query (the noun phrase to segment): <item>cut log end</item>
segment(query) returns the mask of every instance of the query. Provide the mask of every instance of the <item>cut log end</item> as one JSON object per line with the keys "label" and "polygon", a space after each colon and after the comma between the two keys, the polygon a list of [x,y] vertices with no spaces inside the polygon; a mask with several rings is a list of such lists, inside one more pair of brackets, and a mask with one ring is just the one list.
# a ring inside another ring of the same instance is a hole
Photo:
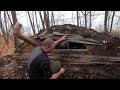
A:
{"label": "cut log end", "polygon": [[23,25],[17,22],[14,26],[13,29],[13,33],[16,33],[21,34],[20,31],[22,26]]}

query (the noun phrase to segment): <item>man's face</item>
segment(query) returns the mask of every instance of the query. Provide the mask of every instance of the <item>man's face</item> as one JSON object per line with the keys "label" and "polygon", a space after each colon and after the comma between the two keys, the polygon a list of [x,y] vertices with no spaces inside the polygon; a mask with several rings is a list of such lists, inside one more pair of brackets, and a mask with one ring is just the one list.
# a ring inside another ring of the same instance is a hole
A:
{"label": "man's face", "polygon": [[54,49],[55,47],[54,42],[48,49],[48,53],[51,53]]}

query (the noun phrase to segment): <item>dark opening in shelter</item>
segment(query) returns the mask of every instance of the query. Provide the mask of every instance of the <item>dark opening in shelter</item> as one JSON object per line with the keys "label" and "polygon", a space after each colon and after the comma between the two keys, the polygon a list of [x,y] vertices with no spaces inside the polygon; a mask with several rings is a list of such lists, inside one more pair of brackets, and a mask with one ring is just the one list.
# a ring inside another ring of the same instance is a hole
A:
{"label": "dark opening in shelter", "polygon": [[65,41],[61,43],[54,48],[57,49],[86,49],[86,45],[82,43],[67,42]]}

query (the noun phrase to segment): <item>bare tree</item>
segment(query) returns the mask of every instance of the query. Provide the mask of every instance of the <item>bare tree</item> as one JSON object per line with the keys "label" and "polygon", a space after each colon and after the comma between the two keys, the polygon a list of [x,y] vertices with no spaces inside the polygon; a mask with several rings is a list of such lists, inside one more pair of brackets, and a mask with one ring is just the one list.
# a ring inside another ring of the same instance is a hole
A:
{"label": "bare tree", "polygon": [[8,22],[6,12],[4,10],[4,20],[5,24],[4,22],[5,27],[5,31],[6,35],[5,33],[6,39],[7,46],[8,44],[9,39],[8,41],[9,37],[8,39],[9,36],[8,27],[7,23],[8,24],[7,20]]}
{"label": "bare tree", "polygon": [[82,26],[81,19],[80,13],[79,11],[79,16],[80,26]]}
{"label": "bare tree", "polygon": [[44,21],[42,16],[41,11],[39,11],[40,19],[42,23],[43,30],[45,30],[45,26]]}
{"label": "bare tree", "polygon": [[47,11],[47,14],[46,25],[48,29],[50,26],[49,15],[49,11]]}
{"label": "bare tree", "polygon": [[[14,26],[17,21],[16,11],[11,11],[12,18],[13,22],[13,24]],[[14,39],[16,51],[19,51],[18,46],[19,46],[19,42],[18,37],[17,39],[14,35]]]}
{"label": "bare tree", "polygon": [[6,11],[6,14],[8,18],[8,20],[10,23],[11,24],[8,23],[8,26],[10,26],[8,30],[7,39],[9,42],[9,36],[11,31],[12,25],[13,27],[12,23],[12,19],[10,17],[11,14],[8,13],[8,11]]}
{"label": "bare tree", "polygon": [[7,22],[6,18],[7,20],[7,18],[5,10],[4,13],[4,20],[5,24],[4,22],[6,33],[8,33],[8,32],[7,29],[8,31]]}
{"label": "bare tree", "polygon": [[13,22],[14,26],[17,21],[16,12],[16,11],[11,11]]}
{"label": "bare tree", "polygon": [[[32,11],[32,21],[31,19],[32,23],[34,32],[35,33],[36,33],[35,26],[34,14],[34,11]],[[34,34],[34,35],[35,35],[35,34]]]}
{"label": "bare tree", "polygon": [[108,14],[109,11],[105,11],[105,15],[104,22],[104,32],[107,33],[108,31],[107,26]]}
{"label": "bare tree", "polygon": [[79,18],[78,11],[76,12],[77,20],[77,26],[79,26]]}
{"label": "bare tree", "polygon": [[115,15],[115,11],[113,11],[112,20],[111,21],[110,32],[111,34],[113,24],[113,20]]}
{"label": "bare tree", "polygon": [[107,18],[107,29],[109,32],[110,27],[110,23],[111,17],[111,13],[110,10]]}
{"label": "bare tree", "polygon": [[46,27],[46,29],[50,27],[49,22],[49,11],[44,11],[44,20]]}
{"label": "bare tree", "polygon": [[6,13],[8,17],[11,24],[12,26],[12,21],[8,12],[7,10]]}
{"label": "bare tree", "polygon": [[87,16],[89,12],[90,11],[83,11],[85,12],[81,11],[85,18],[85,23],[84,21],[85,25],[86,29],[87,27]]}
{"label": "bare tree", "polygon": [[6,43],[7,40],[6,39],[5,30],[3,26],[1,14],[2,14],[0,10],[0,28],[2,32],[2,34]]}
{"label": "bare tree", "polygon": [[90,13],[90,24],[89,28],[91,29],[91,10]]}
{"label": "bare tree", "polygon": [[35,10],[35,15],[36,23],[38,31],[38,33],[40,29],[39,28],[38,21],[37,23],[38,18],[37,20],[37,14]]}
{"label": "bare tree", "polygon": [[29,11],[27,11],[27,12],[30,22],[33,32],[34,36],[35,34],[35,29],[33,24],[31,18]]}
{"label": "bare tree", "polygon": [[47,19],[46,15],[47,17],[46,11],[43,11],[44,15],[44,24],[47,29],[46,25],[47,27],[46,22],[46,17]]}
{"label": "bare tree", "polygon": [[51,11],[51,26],[54,26],[55,24],[54,13],[55,12]]}

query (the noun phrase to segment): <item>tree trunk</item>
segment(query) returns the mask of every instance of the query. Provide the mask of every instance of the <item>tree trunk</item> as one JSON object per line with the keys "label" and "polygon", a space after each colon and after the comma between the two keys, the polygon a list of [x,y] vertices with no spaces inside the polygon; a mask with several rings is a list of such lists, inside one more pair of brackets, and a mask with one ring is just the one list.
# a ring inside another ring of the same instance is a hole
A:
{"label": "tree trunk", "polygon": [[39,28],[37,20],[39,20],[37,18],[37,14],[35,10],[35,15],[36,23],[38,31],[39,33]]}
{"label": "tree trunk", "polygon": [[41,11],[39,11],[40,18],[42,23],[43,30],[45,30],[45,26],[44,21],[42,17]]}
{"label": "tree trunk", "polygon": [[6,13],[10,22],[10,23],[12,27],[12,21],[9,14],[8,15],[8,11],[6,11]]}
{"label": "tree trunk", "polygon": [[80,13],[79,14],[80,26],[82,26],[81,20]]}
{"label": "tree trunk", "polygon": [[87,12],[85,10],[85,26],[87,29]]}
{"label": "tree trunk", "polygon": [[77,26],[79,26],[79,18],[78,11],[76,12],[77,16]]}
{"label": "tree trunk", "polygon": [[105,11],[105,15],[104,22],[104,32],[107,33],[108,32],[107,25],[108,15],[108,11]]}
{"label": "tree trunk", "polygon": [[46,27],[46,29],[49,28],[49,11],[44,11],[44,20]]}
{"label": "tree trunk", "polygon": [[46,11],[43,11],[44,15],[44,24],[47,29],[46,24]]}
{"label": "tree trunk", "polygon": [[7,20],[6,13],[4,10],[4,18],[5,26],[6,34],[8,33],[7,29],[8,31],[7,22],[6,18]]}
{"label": "tree trunk", "polygon": [[90,24],[89,28],[91,29],[91,10],[90,13]]}
{"label": "tree trunk", "polygon": [[52,18],[53,11],[51,11],[51,24],[50,22],[51,26],[53,26],[53,16]]}
{"label": "tree trunk", "polygon": [[9,25],[11,26],[8,31],[7,37],[8,43],[9,41],[9,37],[11,30],[11,29],[13,25],[12,26],[12,21],[8,12],[7,10],[6,12],[7,16],[9,21],[10,21],[10,24],[8,22],[8,27]]}
{"label": "tree trunk", "polygon": [[[37,33],[35,31],[35,27],[34,16],[34,11],[32,11],[32,23],[34,32]],[[34,33],[34,35],[35,35],[35,34]]]}
{"label": "tree trunk", "polygon": [[111,21],[110,32],[111,34],[112,29],[113,21],[115,13],[115,11],[113,11],[112,20]]}
{"label": "tree trunk", "polygon": [[55,24],[54,15],[53,11],[51,11],[51,26],[54,26]]}
{"label": "tree trunk", "polygon": [[[16,12],[17,11],[11,11],[11,12],[13,23],[14,26],[17,21]],[[16,51],[19,51],[18,45],[19,47],[19,42],[18,37],[17,39],[14,35],[14,39]]]}
{"label": "tree trunk", "polygon": [[1,15],[1,10],[0,12],[0,27],[4,38],[5,42],[7,42],[5,34],[5,30],[3,26]]}
{"label": "tree trunk", "polygon": [[110,27],[110,11],[107,19],[107,29],[109,32]]}
{"label": "tree trunk", "polygon": [[6,12],[4,10],[4,16],[5,28],[6,32],[5,37],[6,35],[6,42],[8,46],[8,31],[7,22],[6,18],[7,20]]}
{"label": "tree trunk", "polygon": [[35,32],[34,27],[32,23],[32,22],[29,11],[27,11],[30,22],[33,32],[34,36],[35,34]]}
{"label": "tree trunk", "polygon": [[84,22],[86,29],[87,27],[87,16],[88,12],[86,10],[83,14],[83,11],[81,11],[85,18]]}
{"label": "tree trunk", "polygon": [[49,20],[49,11],[47,11],[47,14],[46,25],[48,29],[50,27]]}

